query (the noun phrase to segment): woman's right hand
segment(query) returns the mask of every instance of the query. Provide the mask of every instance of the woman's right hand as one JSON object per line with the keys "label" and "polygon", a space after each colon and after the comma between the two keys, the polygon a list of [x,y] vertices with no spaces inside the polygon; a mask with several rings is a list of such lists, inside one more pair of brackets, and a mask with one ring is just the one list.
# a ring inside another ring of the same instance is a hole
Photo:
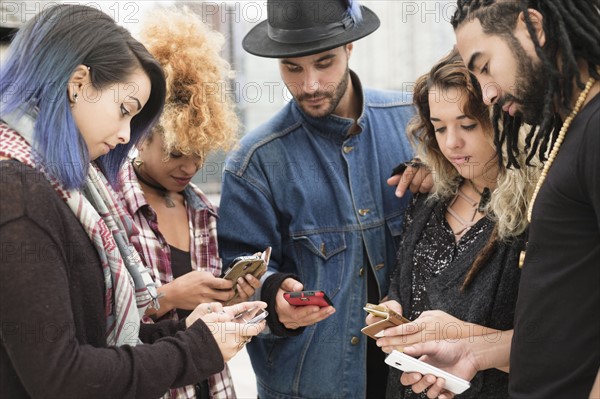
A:
{"label": "woman's right hand", "polygon": [[225,302],[232,298],[234,294],[233,287],[234,283],[228,280],[216,277],[209,272],[203,271],[192,271],[183,275],[164,286],[160,287],[159,292],[163,292],[164,304],[167,309],[180,309],[191,310],[196,308],[199,304],[218,301]]}
{"label": "woman's right hand", "polygon": [[266,327],[266,320],[255,324],[244,323],[234,319],[236,315],[248,310],[255,309],[264,309],[268,306],[265,302],[257,301],[253,302],[245,302],[231,306],[224,307],[221,303],[215,302],[199,305],[186,319],[186,324],[189,328],[196,320],[201,319],[207,325],[218,345],[225,362],[229,361],[239,351],[249,342],[252,337],[257,335]]}

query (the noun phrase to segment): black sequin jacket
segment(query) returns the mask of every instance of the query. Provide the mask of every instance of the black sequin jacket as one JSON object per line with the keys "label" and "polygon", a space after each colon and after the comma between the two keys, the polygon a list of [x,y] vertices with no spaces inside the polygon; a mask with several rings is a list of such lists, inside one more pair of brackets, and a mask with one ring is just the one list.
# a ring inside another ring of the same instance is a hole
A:
{"label": "black sequin jacket", "polygon": [[[466,290],[460,290],[466,275],[480,250],[488,241],[494,226],[493,222],[483,219],[462,238],[468,241],[468,248],[456,249],[454,258],[446,266],[426,279],[422,287],[422,292],[415,292],[417,288],[413,280],[419,275],[419,265],[414,260],[424,258],[423,253],[429,251],[434,254],[449,253],[438,248],[448,242],[447,235],[452,234],[443,218],[447,202],[433,201],[426,201],[427,195],[416,195],[406,217],[406,224],[403,236],[397,255],[396,269],[392,276],[388,299],[396,300],[403,306],[403,315],[417,315],[426,310],[441,310],[461,320],[501,330],[512,330],[520,276],[518,264],[519,254],[524,247],[525,239],[524,234],[509,243],[501,242]],[[471,382],[471,388],[455,398],[508,398],[508,373],[493,369],[478,373]],[[389,374],[387,398],[419,398],[414,393],[400,384],[399,380],[400,372],[393,368]],[[426,301],[418,301],[420,309],[411,309],[414,294],[426,296]],[[431,240],[432,222],[439,227],[439,241]],[[425,243],[421,243],[422,238],[429,235],[429,240]],[[429,248],[437,245],[437,251]],[[427,228],[429,234],[423,234]]]}

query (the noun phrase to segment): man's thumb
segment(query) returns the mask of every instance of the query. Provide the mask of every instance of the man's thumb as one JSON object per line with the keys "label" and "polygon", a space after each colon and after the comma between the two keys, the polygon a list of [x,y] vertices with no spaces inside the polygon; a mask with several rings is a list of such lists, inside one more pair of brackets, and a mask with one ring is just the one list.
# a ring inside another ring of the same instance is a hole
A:
{"label": "man's thumb", "polygon": [[295,292],[300,291],[303,289],[303,285],[299,282],[298,281],[291,278],[286,278],[281,285],[281,289],[288,292],[293,291]]}

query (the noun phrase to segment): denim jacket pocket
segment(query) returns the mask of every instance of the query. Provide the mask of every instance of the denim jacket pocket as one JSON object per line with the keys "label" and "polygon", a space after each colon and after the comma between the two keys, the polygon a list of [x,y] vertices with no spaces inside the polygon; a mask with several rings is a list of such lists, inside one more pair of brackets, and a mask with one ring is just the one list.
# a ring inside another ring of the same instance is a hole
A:
{"label": "denim jacket pocket", "polygon": [[336,232],[326,232],[292,237],[294,242],[294,246],[298,263],[298,271],[303,282],[306,290],[323,290],[332,299],[340,289],[343,280],[345,264],[344,264],[346,245],[345,237],[344,233]]}

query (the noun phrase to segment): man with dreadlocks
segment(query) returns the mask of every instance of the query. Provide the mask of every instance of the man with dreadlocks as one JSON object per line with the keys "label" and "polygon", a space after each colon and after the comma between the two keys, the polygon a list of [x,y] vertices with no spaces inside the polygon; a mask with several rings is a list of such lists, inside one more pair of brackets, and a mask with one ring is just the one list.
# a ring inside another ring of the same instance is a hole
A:
{"label": "man with dreadlocks", "polygon": [[[600,320],[597,316],[600,299],[600,156],[600,2],[596,0],[495,0],[460,0],[453,21],[459,51],[465,63],[480,81],[485,101],[495,106],[496,143],[500,154],[502,145],[508,149],[507,164],[519,167],[514,155],[526,150],[531,158],[536,152],[547,161],[535,188],[528,214],[531,224],[518,298],[512,342],[503,336],[494,351],[485,353],[485,342],[429,345],[407,350],[411,355],[430,354],[435,363],[467,377],[472,376],[467,369],[510,366],[510,395],[515,398],[581,398],[589,396],[593,386],[597,396],[600,362]],[[523,121],[533,126],[523,149],[518,147],[516,133]],[[402,376],[403,383],[413,384],[420,376]],[[458,354],[458,348],[467,348],[468,354]],[[497,128],[502,120],[504,129]]]}

